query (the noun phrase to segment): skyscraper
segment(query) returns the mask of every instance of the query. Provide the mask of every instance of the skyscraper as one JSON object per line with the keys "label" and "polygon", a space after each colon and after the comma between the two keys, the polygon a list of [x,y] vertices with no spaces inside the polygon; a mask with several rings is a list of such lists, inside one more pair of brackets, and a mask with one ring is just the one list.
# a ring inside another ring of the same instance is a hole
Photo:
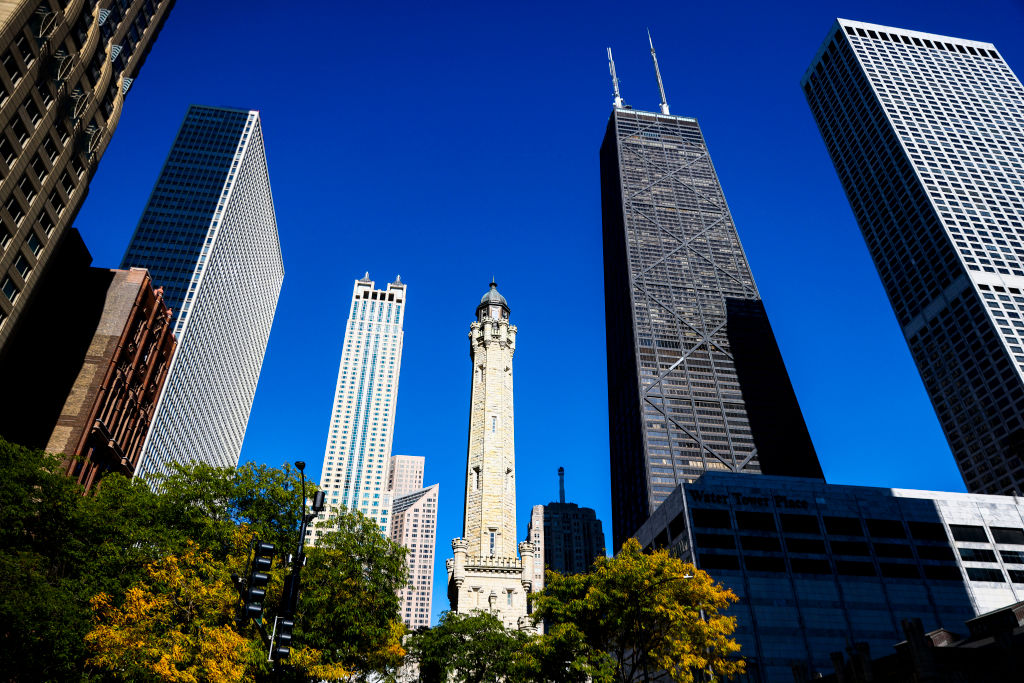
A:
{"label": "skyscraper", "polygon": [[[4,349],[41,278],[52,261],[66,228],[72,224],[86,195],[89,184],[121,116],[125,97],[175,0],[147,0],[56,3],[37,0],[16,0],[0,4],[0,178],[4,179],[0,187],[0,353]],[[0,358],[0,372],[19,358]]]}
{"label": "skyscraper", "polygon": [[509,306],[493,281],[476,308],[476,320],[471,323],[469,336],[472,374],[471,406],[467,457],[463,536],[452,541],[454,558],[447,561],[448,588],[451,610],[462,615],[481,609],[493,613],[509,628],[534,629],[528,618],[528,595],[532,589],[534,547],[529,541],[519,542],[517,554],[513,386],[512,359],[516,346],[517,328],[509,323]]}
{"label": "skyscraper", "polygon": [[431,618],[435,546],[439,484],[423,487],[424,458],[420,456],[396,455],[390,458],[388,489],[393,498],[390,526],[390,536],[393,541],[407,549],[407,560],[408,577],[407,584],[399,590],[400,610],[404,623],[411,630],[430,626]]}
{"label": "skyscraper", "polygon": [[398,455],[392,455],[389,460],[387,488],[396,498],[421,489],[423,485],[423,480],[425,460],[424,456]]}
{"label": "skyscraper", "polygon": [[622,103],[612,61],[615,103],[600,152],[604,251],[613,524],[615,548],[636,531],[678,483],[691,481],[707,470],[822,477],[817,458],[697,120],[670,114],[654,57],[661,100],[660,113],[633,110]]}
{"label": "skyscraper", "polygon": [[284,274],[259,112],[191,105],[188,111],[124,257],[122,267],[148,267],[155,285],[164,287],[164,300],[174,313],[174,334],[179,341],[144,449],[138,475],[166,472],[170,463],[197,461],[228,468],[237,465]]}
{"label": "skyscraper", "polygon": [[[374,519],[388,536],[392,499],[388,484],[388,474],[396,407],[403,338],[403,326],[407,287],[398,277],[384,289],[376,289],[368,273],[354,283],[331,416],[320,483],[327,496],[329,508],[322,516],[329,516],[333,507],[356,510]],[[310,539],[314,540],[329,529],[311,530]]]}
{"label": "skyscraper", "polygon": [[837,19],[801,81],[803,89],[966,485],[973,492],[1007,494],[1024,488],[1024,244],[1024,88],[992,44]]}
{"label": "skyscraper", "polygon": [[[538,560],[543,557],[543,567],[562,574],[584,573],[590,569],[595,559],[605,554],[605,541],[602,526],[593,509],[565,502],[564,467],[558,469],[559,479],[559,500],[544,506],[535,506],[526,538],[534,543]],[[542,583],[534,589],[543,588]],[[540,528],[535,528],[539,522]]]}

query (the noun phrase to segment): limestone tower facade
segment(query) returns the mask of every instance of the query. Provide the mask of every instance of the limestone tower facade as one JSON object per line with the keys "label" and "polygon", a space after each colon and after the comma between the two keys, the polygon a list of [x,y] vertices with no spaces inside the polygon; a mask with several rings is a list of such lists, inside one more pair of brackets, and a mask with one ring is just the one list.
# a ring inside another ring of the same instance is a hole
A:
{"label": "limestone tower facade", "polygon": [[482,297],[469,333],[472,374],[471,408],[468,443],[463,536],[452,541],[454,558],[447,561],[449,582],[448,591],[451,609],[461,614],[483,609],[494,613],[510,628],[533,629],[528,617],[528,596],[532,588],[534,546],[528,542],[517,543],[512,359],[515,351],[517,328],[509,323],[509,306],[493,281],[487,293]]}

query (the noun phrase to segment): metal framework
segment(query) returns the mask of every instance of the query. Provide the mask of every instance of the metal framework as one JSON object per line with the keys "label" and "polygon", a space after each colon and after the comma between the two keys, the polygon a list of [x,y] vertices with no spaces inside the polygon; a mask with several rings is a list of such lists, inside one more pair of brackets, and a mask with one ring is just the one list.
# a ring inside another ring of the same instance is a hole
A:
{"label": "metal framework", "polygon": [[[776,434],[756,437],[749,401],[776,383],[785,423],[794,426],[793,450],[813,456],[807,474],[821,476],[755,284],[701,132],[695,119],[624,109],[614,109],[602,153],[607,306],[609,325],[629,325],[630,330],[609,330],[609,380],[613,477],[635,482],[614,493],[616,547],[652,513],[678,483],[692,481],[708,470],[754,473],[763,471],[758,446],[766,438],[775,452]],[[636,391],[616,383],[635,376]],[[740,343],[748,357],[737,362],[736,343]],[[646,505],[637,506],[625,498],[646,497]]]}

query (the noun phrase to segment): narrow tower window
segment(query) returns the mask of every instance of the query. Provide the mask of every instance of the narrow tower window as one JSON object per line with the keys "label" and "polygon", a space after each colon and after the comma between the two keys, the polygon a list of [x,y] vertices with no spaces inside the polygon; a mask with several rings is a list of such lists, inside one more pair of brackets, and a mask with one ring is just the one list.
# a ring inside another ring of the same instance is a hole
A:
{"label": "narrow tower window", "polygon": [[492,433],[496,433],[496,416],[492,416]]}
{"label": "narrow tower window", "polygon": [[490,556],[495,556],[495,532],[491,530],[490,535]]}

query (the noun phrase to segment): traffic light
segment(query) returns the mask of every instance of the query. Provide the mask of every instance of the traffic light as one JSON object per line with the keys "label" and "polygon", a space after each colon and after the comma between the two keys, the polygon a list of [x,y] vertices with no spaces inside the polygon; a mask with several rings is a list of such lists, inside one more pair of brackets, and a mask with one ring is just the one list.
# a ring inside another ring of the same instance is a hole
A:
{"label": "traffic light", "polygon": [[268,573],[271,567],[275,548],[273,544],[256,541],[254,545],[254,555],[245,593],[245,615],[255,620],[261,620],[263,611],[266,593],[265,588],[269,581],[270,577]]}
{"label": "traffic light", "polygon": [[276,661],[286,658],[290,655],[290,651],[293,638],[294,620],[287,618],[279,618],[277,622],[275,633],[275,643],[272,647],[271,654],[271,658]]}

